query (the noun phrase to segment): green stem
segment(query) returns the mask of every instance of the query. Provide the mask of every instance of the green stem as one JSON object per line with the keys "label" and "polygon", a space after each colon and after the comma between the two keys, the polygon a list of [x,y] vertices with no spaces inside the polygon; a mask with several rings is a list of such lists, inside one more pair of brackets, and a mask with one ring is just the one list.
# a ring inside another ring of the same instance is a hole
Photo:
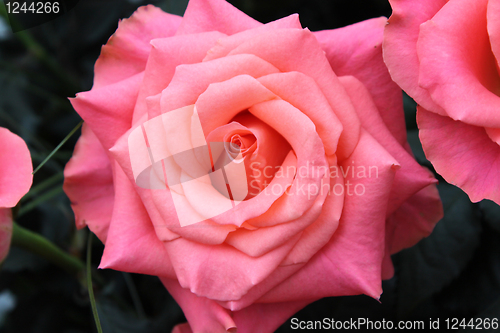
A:
{"label": "green stem", "polygon": [[60,267],[69,273],[77,275],[81,273],[85,270],[85,264],[80,260],[70,255],[63,251],[47,239],[46,238],[23,227],[14,222],[13,227],[12,244],[25,249],[46,259],[52,263]]}
{"label": "green stem", "polygon": [[98,333],[102,333],[102,330],[98,313],[97,306],[94,295],[92,281],[91,258],[92,239],[93,235],[92,233],[89,233],[87,245],[87,255],[86,268],[87,284],[90,302],[91,302],[91,306],[94,319]]}

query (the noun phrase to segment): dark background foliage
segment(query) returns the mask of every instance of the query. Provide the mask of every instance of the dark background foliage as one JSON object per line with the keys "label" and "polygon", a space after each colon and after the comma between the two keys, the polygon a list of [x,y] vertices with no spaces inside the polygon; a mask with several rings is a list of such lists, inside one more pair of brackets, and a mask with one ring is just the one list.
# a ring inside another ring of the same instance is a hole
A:
{"label": "dark background foliage", "polygon": [[[500,208],[489,200],[473,205],[462,191],[440,179],[439,189],[445,206],[445,218],[438,223],[433,234],[413,247],[393,256],[396,276],[383,283],[384,292],[380,303],[366,296],[326,298],[309,305],[294,316],[302,321],[330,318],[337,320],[368,318],[372,320],[423,320],[427,328],[429,319],[441,318],[440,327],[445,327],[445,318],[500,318]],[[183,14],[187,0],[142,1],[138,0],[80,0],[74,8],[52,21],[13,34],[5,20],[0,23],[0,124],[21,136],[29,145],[35,168],[80,121],[67,99],[79,91],[89,90],[92,86],[93,66],[101,47],[115,30],[119,19],[129,17],[140,4],[152,3],[171,13]],[[95,332],[88,296],[78,278],[26,251],[13,247],[0,272],[0,332],[62,332],[66,333]],[[181,310],[155,277],[106,270],[98,272],[104,282],[95,286],[96,298],[104,332],[169,332],[175,324],[185,321]],[[19,224],[43,235],[75,256],[85,259],[87,230],[76,231],[69,201],[62,191],[62,171],[71,154],[78,135],[74,135],[35,176],[33,189],[21,202],[16,219]],[[312,30],[332,29],[374,17],[390,15],[391,10],[387,0],[275,0],[232,0],[235,6],[262,22],[268,22],[293,13],[299,13],[302,24]],[[405,95],[405,109],[409,141],[419,162],[433,169],[420,148],[415,120],[415,103]],[[93,244],[92,265],[97,267],[104,246],[96,240]],[[277,332],[293,332],[289,319]]]}

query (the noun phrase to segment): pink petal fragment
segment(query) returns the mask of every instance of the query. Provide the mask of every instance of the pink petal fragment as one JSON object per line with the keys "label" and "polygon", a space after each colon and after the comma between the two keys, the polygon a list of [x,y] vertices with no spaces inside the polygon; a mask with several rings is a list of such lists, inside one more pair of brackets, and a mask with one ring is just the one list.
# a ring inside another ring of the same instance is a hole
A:
{"label": "pink petal fragment", "polygon": [[22,139],[5,128],[0,127],[0,161],[2,161],[0,164],[0,208],[9,207],[14,207],[19,201],[28,191],[32,185],[33,177],[32,173],[33,169],[30,153],[26,143]]}
{"label": "pink petal fragment", "polygon": [[144,70],[151,46],[150,41],[155,38],[168,37],[174,35],[182,20],[181,17],[164,12],[160,9],[149,4],[148,6],[140,7],[131,17],[120,22],[117,30],[114,34],[103,47],[100,56],[95,65],[94,89],[107,85],[112,84],[132,76]]}
{"label": "pink petal fragment", "polygon": [[227,2],[218,0],[190,0],[184,14],[182,22],[177,32],[177,35],[185,35],[209,31],[218,31],[230,35],[246,30],[256,28],[262,25],[261,23],[248,16]]}
{"label": "pink petal fragment", "polygon": [[484,128],[470,125],[431,113],[420,106],[417,110],[417,119],[420,130],[420,138],[426,156],[432,163],[438,173],[443,176],[446,181],[463,189],[469,196],[472,202],[477,202],[485,198],[500,203],[500,147],[488,137]]}
{"label": "pink petal fragment", "polygon": [[70,199],[72,208],[75,215],[75,221],[78,228],[82,228],[88,225],[90,230],[95,233],[102,242],[105,243],[113,209],[114,199],[113,177],[109,157],[104,149],[89,127],[84,123],[82,130],[82,134],[77,143],[72,157],[66,166],[64,172],[64,182],[63,189]]}

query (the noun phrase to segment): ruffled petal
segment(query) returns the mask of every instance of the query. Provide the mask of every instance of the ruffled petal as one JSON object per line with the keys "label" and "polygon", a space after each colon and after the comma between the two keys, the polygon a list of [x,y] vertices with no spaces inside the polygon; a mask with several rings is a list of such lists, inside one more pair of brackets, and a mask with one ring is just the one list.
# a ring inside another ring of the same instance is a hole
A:
{"label": "ruffled petal", "polygon": [[182,20],[181,17],[167,13],[156,7],[149,5],[137,9],[131,17],[120,22],[117,30],[114,34],[102,48],[100,56],[96,62],[95,66],[94,89],[107,85],[115,83],[130,77],[144,70],[149,54],[151,46],[150,41],[155,38],[168,37],[174,35]]}
{"label": "ruffled petal", "polygon": [[477,202],[485,198],[500,204],[500,147],[489,138],[484,128],[470,125],[445,117],[434,114],[421,107],[417,107],[417,120],[420,130],[419,134],[426,157],[431,161],[436,170],[446,181],[463,189],[469,196],[472,202]]}
{"label": "ruffled petal", "polygon": [[82,228],[88,225],[90,230],[105,244],[106,241],[108,229],[113,209],[114,201],[114,195],[113,178],[111,166],[108,155],[87,124],[83,124],[82,133],[77,143],[72,157],[66,166],[64,172],[64,183],[63,188],[71,202],[71,206],[75,215],[75,221],[78,228]]}

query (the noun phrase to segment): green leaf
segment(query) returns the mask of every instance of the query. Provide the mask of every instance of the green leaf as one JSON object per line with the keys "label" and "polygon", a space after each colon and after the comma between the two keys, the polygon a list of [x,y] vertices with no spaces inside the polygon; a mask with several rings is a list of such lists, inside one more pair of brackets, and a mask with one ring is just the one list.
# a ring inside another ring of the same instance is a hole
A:
{"label": "green leaf", "polygon": [[399,316],[406,317],[422,302],[441,290],[460,274],[472,257],[479,244],[481,229],[481,223],[475,207],[470,201],[467,195],[458,188],[443,182],[438,185],[444,208],[444,218],[438,223],[430,236],[411,248],[405,250],[394,256],[396,267],[396,275],[398,279],[397,311]]}

